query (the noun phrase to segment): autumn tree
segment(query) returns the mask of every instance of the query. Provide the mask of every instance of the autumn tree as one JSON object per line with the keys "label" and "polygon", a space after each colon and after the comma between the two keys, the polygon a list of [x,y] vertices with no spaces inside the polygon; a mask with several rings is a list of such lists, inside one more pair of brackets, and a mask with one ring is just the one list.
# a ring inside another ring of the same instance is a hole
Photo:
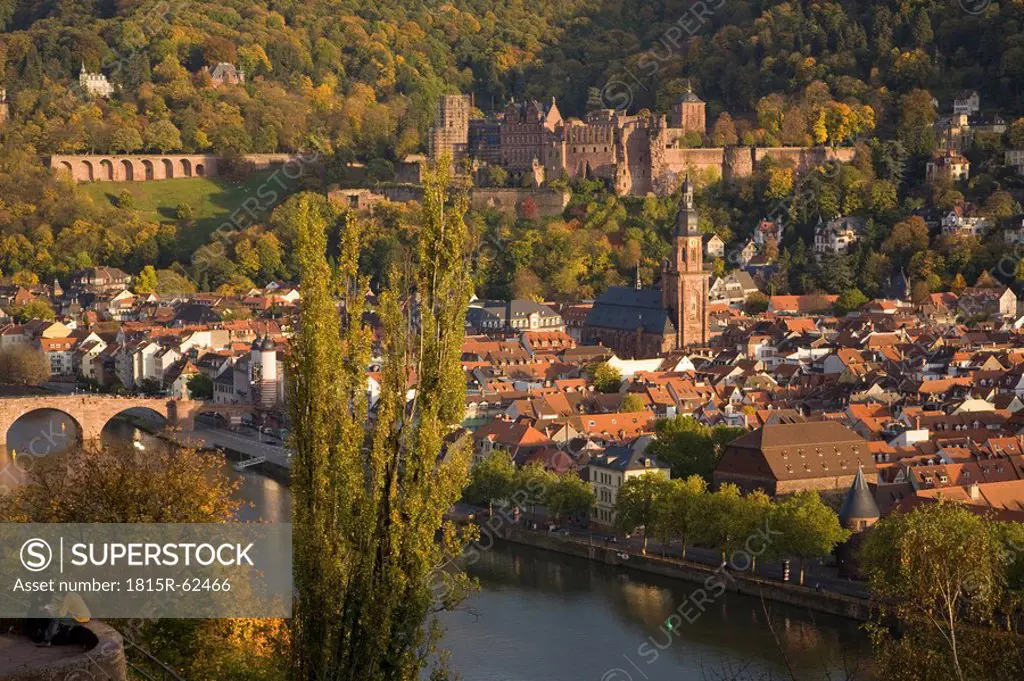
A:
{"label": "autumn tree", "polygon": [[647,403],[642,396],[637,393],[628,393],[623,399],[621,407],[621,411],[629,413],[641,412],[646,410]]}
{"label": "autumn tree", "polygon": [[594,386],[599,392],[606,393],[611,393],[618,392],[620,388],[622,380],[622,376],[620,371],[605,361],[593,367],[590,372],[590,379]]}
{"label": "autumn tree", "polygon": [[926,90],[916,89],[901,97],[899,103],[897,129],[897,138],[907,151],[913,154],[924,155],[929,154],[935,149],[936,143],[934,124],[938,114],[932,102],[932,95]]}
{"label": "autumn tree", "polygon": [[[239,483],[226,477],[220,454],[160,445],[142,451],[128,445],[106,445],[93,441],[57,457],[37,458],[27,481],[0,499],[0,520],[10,522],[69,523],[234,523],[241,505],[236,496]],[[148,621],[132,633],[135,644],[147,647],[158,644],[164,652],[160,660],[185,678],[203,678],[219,681],[280,681],[286,669],[288,632],[283,619],[165,619]]]}
{"label": "autumn tree", "polygon": [[841,527],[837,514],[830,508],[824,504],[816,491],[802,491],[786,497],[774,505],[770,517],[771,528],[779,533],[777,543],[771,553],[778,556],[793,556],[801,559],[799,583],[804,584],[805,561],[809,559],[822,558],[829,556],[838,544],[844,541],[850,534]]}
{"label": "autumn tree", "polygon": [[[296,602],[293,620],[293,678],[308,681],[336,678],[382,681],[415,679],[429,662],[439,634],[432,612],[455,604],[462,589],[449,590],[439,601],[431,591],[431,573],[459,551],[467,537],[443,519],[469,480],[470,439],[456,430],[464,412],[464,379],[459,359],[470,286],[464,260],[466,196],[452,185],[449,163],[444,160],[426,176],[416,262],[408,271],[394,273],[379,297],[381,392],[369,427],[365,377],[374,335],[364,324],[365,278],[358,273],[358,259],[365,240],[359,224],[349,219],[343,227],[333,272],[327,254],[327,202],[310,194],[300,198],[295,217],[303,302],[290,360],[289,402],[293,426],[292,481]],[[416,296],[416,325],[408,317],[413,288]],[[408,402],[410,376],[414,376],[415,396]]]}
{"label": "autumn tree", "polygon": [[536,507],[545,503],[546,495],[555,483],[556,477],[554,473],[548,470],[538,461],[532,461],[516,470],[513,488],[517,494],[517,499],[530,508],[530,514],[532,518],[536,518]]}
{"label": "autumn tree", "polygon": [[659,514],[660,506],[668,490],[669,478],[662,472],[648,472],[625,480],[619,488],[615,503],[615,525],[624,532],[631,533],[641,526],[643,530],[642,553],[646,554],[649,536],[660,533],[656,522],[664,516]]}
{"label": "autumn tree", "polygon": [[15,345],[0,351],[0,383],[9,385],[28,386],[38,386],[50,379],[51,370],[45,355],[39,349],[25,345]]}
{"label": "autumn tree", "polygon": [[723,446],[743,433],[743,429],[724,427],[709,428],[690,416],[678,415],[670,418],[660,419],[655,423],[655,437],[647,451],[661,462],[670,467],[674,478],[685,478],[695,474],[709,482]]}
{"label": "autumn tree", "polygon": [[130,446],[109,446],[93,442],[85,445],[65,456],[39,458],[27,483],[14,488],[13,493],[1,501],[0,516],[10,521],[49,523],[208,523],[229,522],[234,518],[240,504],[233,496],[238,484],[226,478],[222,468],[223,459],[216,454],[171,447],[155,447],[142,452]]}
{"label": "autumn tree", "polygon": [[148,294],[156,292],[158,285],[158,280],[155,268],[151,265],[146,265],[134,279],[132,282],[133,291],[138,294]]}
{"label": "autumn tree", "polygon": [[10,310],[11,316],[19,323],[23,324],[33,320],[53,321],[55,318],[55,312],[49,301],[43,298],[35,298],[22,305],[13,307]]}
{"label": "autumn tree", "polygon": [[464,491],[464,496],[468,502],[488,505],[489,512],[493,513],[493,501],[508,499],[511,495],[515,488],[516,467],[509,453],[500,450],[493,452],[482,461],[473,466],[469,484]]}
{"label": "autumn tree", "polygon": [[658,524],[666,536],[681,539],[681,557],[685,560],[687,545],[702,521],[701,504],[707,492],[708,486],[703,477],[692,475],[684,479],[678,478],[671,480],[659,507],[660,520]]}
{"label": "autumn tree", "polygon": [[726,146],[733,146],[738,144],[739,140],[734,123],[731,117],[727,112],[723,112],[717,119],[713,127],[711,136],[712,144],[717,147]]}
{"label": "autumn tree", "polygon": [[850,312],[858,310],[870,301],[858,288],[848,288],[840,293],[834,307],[837,315],[842,316]]}
{"label": "autumn tree", "polygon": [[[861,568],[869,582],[878,610],[869,627],[883,679],[928,678],[932,679],[1006,681],[1024,676],[1024,660],[1013,632],[1007,632],[1003,622],[1012,622],[1020,612],[1019,600],[1015,606],[1006,586],[1013,554],[1003,543],[1005,535],[998,524],[973,512],[961,504],[941,501],[904,513],[895,513],[879,521],[866,536],[859,557]],[[900,636],[893,636],[891,621],[899,622]]]}
{"label": "autumn tree", "polygon": [[565,515],[585,515],[597,500],[592,486],[581,478],[575,471],[568,471],[557,476],[544,495],[544,504],[549,514],[558,522]]}

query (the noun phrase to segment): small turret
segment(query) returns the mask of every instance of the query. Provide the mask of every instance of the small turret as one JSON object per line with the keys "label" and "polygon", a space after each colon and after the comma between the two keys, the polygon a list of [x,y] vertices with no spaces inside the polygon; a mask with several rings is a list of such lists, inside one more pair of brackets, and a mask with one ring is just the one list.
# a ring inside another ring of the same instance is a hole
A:
{"label": "small turret", "polygon": [[844,528],[854,531],[861,531],[873,525],[880,517],[880,512],[876,502],[864,477],[862,467],[858,466],[856,475],[839,513],[839,519]]}

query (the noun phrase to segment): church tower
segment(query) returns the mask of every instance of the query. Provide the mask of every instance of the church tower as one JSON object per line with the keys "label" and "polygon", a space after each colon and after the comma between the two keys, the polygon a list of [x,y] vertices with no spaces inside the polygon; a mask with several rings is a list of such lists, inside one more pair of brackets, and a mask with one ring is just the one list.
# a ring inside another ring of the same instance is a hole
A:
{"label": "church tower", "polygon": [[693,185],[687,173],[683,186],[683,196],[676,222],[676,231],[674,239],[674,256],[662,276],[662,291],[663,303],[676,330],[676,348],[698,344],[705,344],[709,341],[708,294],[708,278],[703,267],[703,238],[698,226],[698,215],[693,203]]}

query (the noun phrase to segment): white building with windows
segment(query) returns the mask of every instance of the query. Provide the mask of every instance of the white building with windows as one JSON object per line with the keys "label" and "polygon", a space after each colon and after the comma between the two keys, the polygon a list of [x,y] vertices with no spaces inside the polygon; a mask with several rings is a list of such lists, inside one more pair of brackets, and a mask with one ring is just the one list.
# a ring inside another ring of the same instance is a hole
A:
{"label": "white building with windows", "polygon": [[615,508],[618,492],[626,480],[648,473],[656,473],[670,479],[670,468],[644,452],[652,440],[649,436],[641,436],[628,445],[606,447],[603,452],[592,457],[586,467],[589,481],[595,493],[595,503],[591,510],[590,517],[597,524],[609,526],[614,525],[616,517]]}
{"label": "white building with windows", "polygon": [[79,79],[80,86],[89,94],[103,98],[109,98],[114,92],[114,86],[108,80],[106,76],[100,73],[91,73],[87,71],[83,61],[80,72]]}
{"label": "white building with windows", "polygon": [[814,252],[819,255],[830,254],[846,254],[858,240],[864,229],[864,221],[860,218],[848,216],[842,216],[826,222],[819,222],[815,229],[814,242]]}
{"label": "white building with windows", "polygon": [[983,236],[991,230],[992,222],[987,218],[976,215],[972,206],[968,204],[957,204],[941,220],[942,233],[948,235],[971,236]]}
{"label": "white building with windows", "polygon": [[962,114],[971,115],[980,112],[980,98],[978,92],[973,90],[968,90],[960,93],[953,99],[953,114]]}

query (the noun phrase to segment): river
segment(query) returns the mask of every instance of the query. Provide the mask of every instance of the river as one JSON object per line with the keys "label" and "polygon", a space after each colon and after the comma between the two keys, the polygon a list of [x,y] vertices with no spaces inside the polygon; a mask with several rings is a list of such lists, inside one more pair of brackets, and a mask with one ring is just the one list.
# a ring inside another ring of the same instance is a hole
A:
{"label": "river", "polygon": [[[854,622],[732,594],[722,595],[691,623],[683,622],[670,633],[662,627],[671,613],[683,603],[698,585],[624,570],[527,547],[496,545],[463,569],[478,580],[481,588],[466,600],[461,610],[441,616],[446,630],[442,646],[451,651],[452,665],[467,681],[761,681],[795,678],[800,681],[869,679],[869,651],[865,636]],[[248,505],[238,513],[241,520],[290,521],[290,493],[285,486],[253,472],[237,472],[225,461],[223,472],[241,483],[238,494]],[[36,412],[16,422],[8,435],[8,448],[26,453],[40,432],[64,433],[75,425],[58,412]],[[126,421],[112,421],[104,431],[103,438],[122,441],[140,440],[146,448],[167,446],[165,442],[140,431]],[[0,469],[10,471],[10,456],[0,453]],[[772,626],[768,626],[765,608],[770,612]],[[692,619],[695,609],[684,608]],[[47,453],[59,454],[62,446]]]}

